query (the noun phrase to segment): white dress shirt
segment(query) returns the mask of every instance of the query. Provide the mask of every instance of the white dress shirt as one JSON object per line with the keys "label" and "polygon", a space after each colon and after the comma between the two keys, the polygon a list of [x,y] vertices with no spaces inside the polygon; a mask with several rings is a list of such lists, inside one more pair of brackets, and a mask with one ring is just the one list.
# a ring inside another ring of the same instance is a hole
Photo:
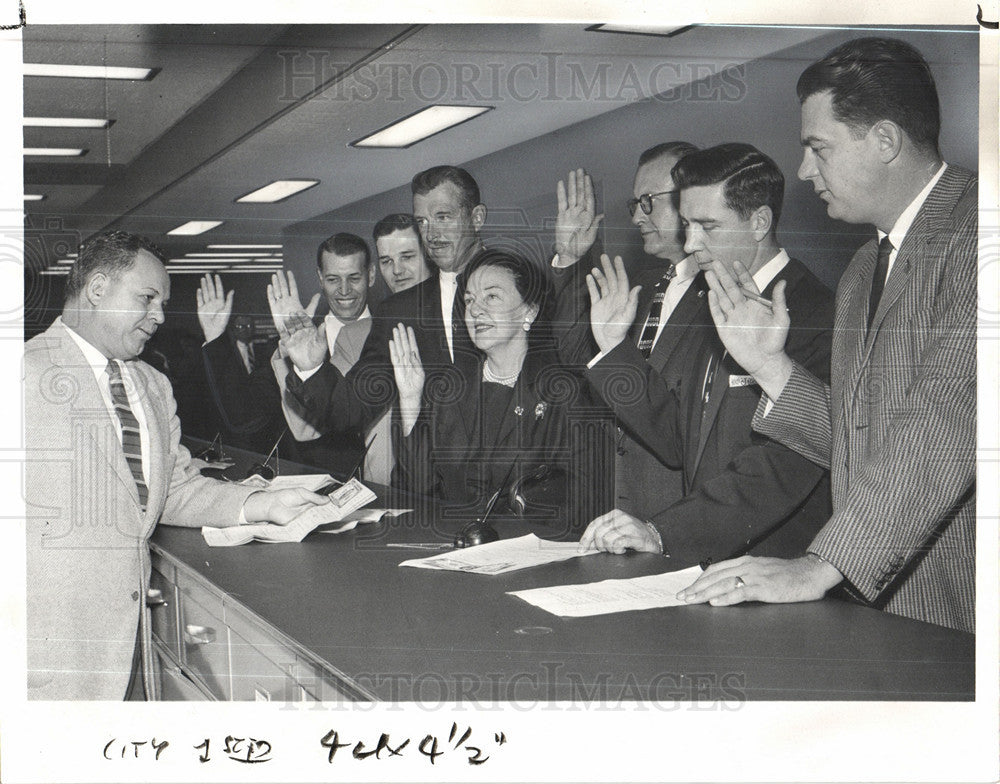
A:
{"label": "white dress shirt", "polygon": [[[70,336],[81,350],[95,377],[100,394],[115,428],[120,444],[122,441],[121,422],[115,410],[110,388],[110,380],[107,371],[108,357],[62,321],[61,315],[56,321],[64,326]],[[149,456],[150,452],[149,433],[146,416],[142,404],[142,398],[125,362],[116,359],[120,368],[129,404],[139,426],[143,476],[147,487],[149,486]]]}
{"label": "white dress shirt", "polygon": [[[886,281],[890,274],[899,250],[912,224],[924,202],[933,188],[940,179],[947,167],[947,163],[942,163],[936,173],[922,190],[900,215],[888,235],[893,247],[887,266]],[[877,231],[879,242],[887,235],[883,232]]]}
{"label": "white dress shirt", "polygon": [[440,271],[439,278],[441,312],[450,356],[454,362],[453,337],[453,315],[454,301],[457,289],[457,273]]}

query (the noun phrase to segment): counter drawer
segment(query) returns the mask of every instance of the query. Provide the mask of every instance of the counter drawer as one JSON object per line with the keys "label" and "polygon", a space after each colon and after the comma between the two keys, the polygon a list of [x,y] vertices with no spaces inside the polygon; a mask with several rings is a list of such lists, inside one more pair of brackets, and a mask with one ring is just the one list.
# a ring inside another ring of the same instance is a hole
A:
{"label": "counter drawer", "polygon": [[222,601],[193,583],[178,587],[181,598],[180,629],[182,655],[181,662],[184,669],[199,679],[204,686],[216,699],[227,700],[231,699],[229,648],[229,631],[223,620]]}
{"label": "counter drawer", "polygon": [[150,576],[149,591],[147,598],[152,635],[169,650],[177,661],[181,660],[179,629],[179,599],[175,584],[155,565]]}

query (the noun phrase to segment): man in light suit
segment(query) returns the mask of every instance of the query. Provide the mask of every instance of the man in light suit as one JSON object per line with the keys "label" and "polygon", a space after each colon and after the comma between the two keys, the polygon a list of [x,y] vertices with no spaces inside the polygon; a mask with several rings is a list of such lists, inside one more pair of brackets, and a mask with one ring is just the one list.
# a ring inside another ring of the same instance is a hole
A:
{"label": "man in light suit", "polygon": [[[633,183],[633,196],[627,203],[632,222],[642,237],[645,252],[651,257],[638,265],[631,278],[642,286],[637,312],[626,339],[641,349],[651,370],[659,375],[691,326],[692,319],[704,306],[703,298],[707,290],[694,259],[684,252],[684,235],[678,210],[679,196],[671,171],[680,158],[698,148],[685,141],[670,141],[649,148],[640,155]],[[557,189],[556,256],[551,265],[557,298],[556,329],[563,331],[563,361],[585,366],[599,353],[590,328],[590,301],[585,282],[586,276],[599,260],[597,229],[602,216],[596,214],[592,177],[581,169],[570,172],[565,184],[560,182]],[[616,507],[643,519],[659,511],[683,496],[682,473],[666,465],[651,449],[646,438],[647,426],[634,429],[619,421],[614,454]]]}
{"label": "man in light suit", "polygon": [[[587,379],[629,429],[641,433],[656,457],[684,472],[684,497],[639,517],[618,508],[594,520],[582,536],[580,545],[618,553],[629,549],[666,554],[678,568],[749,552],[783,556],[802,552],[829,514],[829,484],[824,470],[787,447],[751,431],[751,421],[760,394],[745,371],[723,350],[703,297],[683,337],[661,373],[652,368],[625,333],[637,310],[638,287],[631,289],[620,258],[613,267],[606,255],[589,277],[592,329],[601,352],[586,372]],[[774,161],[749,144],[731,143],[688,154],[675,165],[672,176],[680,192],[680,212],[686,233],[685,250],[703,272],[742,263],[767,297],[779,282],[798,297],[788,350],[800,363],[822,377],[828,377],[834,296],[801,262],[791,258],[778,242],[776,231],[783,201],[784,177]]]}
{"label": "man in light suit", "polygon": [[183,446],[172,393],[167,378],[136,358],[162,321],[171,286],[160,253],[144,239],[118,231],[86,240],[68,277],[63,313],[48,329],[25,344],[28,694],[31,699],[156,699],[157,688],[145,601],[150,571],[148,540],[157,522],[188,526],[228,526],[266,520],[284,524],[311,505],[327,501],[324,497],[297,489],[266,493],[201,477]]}
{"label": "man in light suit", "polygon": [[804,157],[798,176],[814,185],[830,216],[854,223],[873,223],[879,234],[857,252],[838,286],[831,386],[823,384],[782,350],[788,322],[784,289],[775,290],[773,309],[761,307],[741,290],[756,291],[746,274],[710,276],[712,314],[727,348],[759,382],[764,391],[753,426],[832,470],[834,512],[803,557],[788,560],[743,558],[714,565],[680,596],[687,601],[723,605],[749,600],[783,602],[815,600],[839,584],[852,597],[878,609],[974,632],[975,532],[977,181],[976,174],[943,163],[938,148],[940,113],[935,83],[926,61],[911,45],[892,39],[867,38],[846,42],[809,67],[799,79]]}

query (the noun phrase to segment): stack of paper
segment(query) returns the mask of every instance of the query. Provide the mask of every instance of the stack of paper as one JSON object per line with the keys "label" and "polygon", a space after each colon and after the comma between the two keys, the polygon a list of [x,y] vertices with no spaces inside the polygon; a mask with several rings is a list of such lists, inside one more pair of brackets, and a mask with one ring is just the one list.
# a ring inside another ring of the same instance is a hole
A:
{"label": "stack of paper", "polygon": [[540,539],[532,533],[524,536],[456,550],[425,558],[405,561],[399,565],[430,569],[459,571],[481,574],[499,574],[539,565],[566,560],[579,556],[596,554],[598,550],[579,551],[579,542],[556,542]]}
{"label": "stack of paper", "polygon": [[611,579],[593,583],[557,586],[509,592],[509,593],[553,614],[565,617],[579,617],[653,608],[684,605],[684,601],[676,600],[676,594],[691,585],[702,573],[701,567],[695,566],[684,570],[628,579]]}
{"label": "stack of paper", "polygon": [[[376,499],[376,494],[356,479],[352,479],[331,493],[327,503],[311,507],[284,526],[270,523],[256,523],[225,528],[202,527],[202,535],[210,546],[231,546],[240,545],[254,540],[273,543],[282,542],[299,542],[318,526],[341,521],[350,514]],[[357,521],[350,521],[344,526],[353,528]],[[274,487],[273,481],[269,487]]]}

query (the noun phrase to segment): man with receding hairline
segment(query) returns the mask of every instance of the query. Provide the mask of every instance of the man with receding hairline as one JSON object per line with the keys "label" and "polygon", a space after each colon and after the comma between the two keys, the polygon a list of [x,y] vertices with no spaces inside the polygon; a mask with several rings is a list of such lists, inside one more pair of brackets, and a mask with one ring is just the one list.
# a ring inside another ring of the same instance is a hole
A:
{"label": "man with receding hairline", "polygon": [[[684,252],[684,234],[678,212],[679,196],[671,171],[680,158],[698,148],[686,141],[671,141],[655,145],[640,154],[633,182],[633,196],[626,202],[632,222],[641,235],[648,258],[636,264],[635,281],[642,286],[637,313],[629,333],[629,340],[641,347],[649,365],[655,372],[661,372],[692,322],[706,288],[694,260]],[[580,169],[570,172],[565,183],[560,182],[557,189],[556,256],[551,265],[557,293],[556,327],[563,333],[563,359],[579,366],[594,361],[599,352],[590,328],[590,302],[584,279],[599,257],[597,229],[602,216],[596,215],[594,189],[590,175]],[[681,474],[658,458],[648,446],[641,429],[634,430],[619,423],[614,454],[616,507],[640,517],[651,515],[683,495]]]}
{"label": "man with receding hairline", "polygon": [[161,253],[144,238],[115,231],[87,239],[69,273],[63,313],[46,331],[24,344],[26,442],[28,696],[33,699],[155,699],[158,694],[146,597],[150,575],[149,538],[158,523],[188,526],[230,526],[257,521],[287,522],[312,505],[327,502],[325,497],[296,488],[270,492],[201,477],[180,441],[180,428],[169,380],[136,357],[164,320],[164,306],[170,295],[170,283]]}

